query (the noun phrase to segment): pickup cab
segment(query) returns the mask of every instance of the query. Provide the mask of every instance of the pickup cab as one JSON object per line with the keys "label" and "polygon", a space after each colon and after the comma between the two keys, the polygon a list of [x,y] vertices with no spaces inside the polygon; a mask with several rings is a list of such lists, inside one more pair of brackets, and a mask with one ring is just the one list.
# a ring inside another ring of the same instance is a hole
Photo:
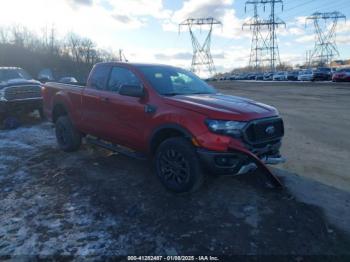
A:
{"label": "pickup cab", "polygon": [[275,108],[249,99],[221,94],[191,72],[175,67],[164,65],[121,63],[97,63],[91,71],[86,86],[57,83],[47,83],[42,85],[42,94],[44,102],[44,114],[55,123],[57,140],[60,148],[66,152],[78,151],[83,137],[90,142],[138,158],[153,160],[155,173],[166,188],[175,192],[188,192],[198,189],[208,173],[223,175],[242,175],[260,169],[269,185],[281,186],[280,181],[271,173],[265,164],[277,164],[284,161],[279,152],[284,131],[283,121]]}

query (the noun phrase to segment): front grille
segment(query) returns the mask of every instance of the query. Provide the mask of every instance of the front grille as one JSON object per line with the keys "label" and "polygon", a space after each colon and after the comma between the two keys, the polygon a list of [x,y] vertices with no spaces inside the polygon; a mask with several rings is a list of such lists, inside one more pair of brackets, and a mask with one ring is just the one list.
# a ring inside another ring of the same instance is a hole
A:
{"label": "front grille", "polygon": [[15,100],[21,100],[39,98],[41,97],[41,89],[39,85],[33,85],[27,86],[29,85],[25,85],[21,86],[14,86],[5,88],[4,92],[4,96],[6,100],[10,101]]}
{"label": "front grille", "polygon": [[283,120],[280,118],[270,118],[268,119],[263,119],[250,122],[246,128],[244,134],[244,138],[248,144],[255,145],[261,144],[265,144],[267,142],[274,141],[280,139],[284,134],[284,129]]}

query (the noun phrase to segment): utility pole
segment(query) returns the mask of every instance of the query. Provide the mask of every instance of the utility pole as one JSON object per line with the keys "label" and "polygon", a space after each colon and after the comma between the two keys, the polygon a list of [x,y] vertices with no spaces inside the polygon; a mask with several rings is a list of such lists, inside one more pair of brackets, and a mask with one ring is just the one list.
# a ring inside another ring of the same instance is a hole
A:
{"label": "utility pole", "polygon": [[323,13],[317,12],[314,13],[306,19],[306,23],[309,21],[313,21],[315,33],[315,46],[310,58],[312,64],[317,66],[330,65],[335,56],[339,56],[339,52],[336,43],[336,30],[337,24],[340,19],[344,19],[346,22],[346,16],[339,12],[336,11],[332,12],[327,12]]}
{"label": "utility pole", "polygon": [[[217,74],[211,53],[211,38],[214,25],[222,25],[221,22],[211,17],[207,18],[189,18],[179,24],[179,34],[180,30],[183,26],[189,27],[188,28],[191,38],[193,50],[193,54],[191,67],[191,71],[198,74],[204,69],[211,75]],[[207,34],[203,43],[201,45],[197,36],[195,35],[194,28],[195,27],[202,29],[203,26],[209,27]]]}

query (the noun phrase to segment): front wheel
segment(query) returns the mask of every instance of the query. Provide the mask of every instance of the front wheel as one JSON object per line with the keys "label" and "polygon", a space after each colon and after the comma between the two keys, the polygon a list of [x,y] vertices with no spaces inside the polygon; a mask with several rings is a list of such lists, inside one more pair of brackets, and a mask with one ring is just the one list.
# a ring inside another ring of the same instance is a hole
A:
{"label": "front wheel", "polygon": [[169,190],[177,193],[192,192],[198,189],[204,183],[204,176],[194,147],[188,140],[182,137],[166,139],[159,147],[156,153],[155,160],[155,165],[156,173],[162,184]]}
{"label": "front wheel", "polygon": [[60,116],[56,122],[56,136],[58,144],[60,148],[61,149],[66,152],[72,152],[78,150],[81,144],[81,135],[75,128],[71,122],[68,116]]}

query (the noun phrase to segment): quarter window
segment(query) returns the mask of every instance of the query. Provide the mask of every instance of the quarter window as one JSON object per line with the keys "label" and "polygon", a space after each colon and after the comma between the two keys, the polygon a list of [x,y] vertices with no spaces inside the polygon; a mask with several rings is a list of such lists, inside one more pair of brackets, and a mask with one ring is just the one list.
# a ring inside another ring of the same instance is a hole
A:
{"label": "quarter window", "polygon": [[95,68],[93,73],[91,77],[91,87],[100,90],[102,90],[106,88],[106,84],[110,68],[109,66],[101,65]]}

